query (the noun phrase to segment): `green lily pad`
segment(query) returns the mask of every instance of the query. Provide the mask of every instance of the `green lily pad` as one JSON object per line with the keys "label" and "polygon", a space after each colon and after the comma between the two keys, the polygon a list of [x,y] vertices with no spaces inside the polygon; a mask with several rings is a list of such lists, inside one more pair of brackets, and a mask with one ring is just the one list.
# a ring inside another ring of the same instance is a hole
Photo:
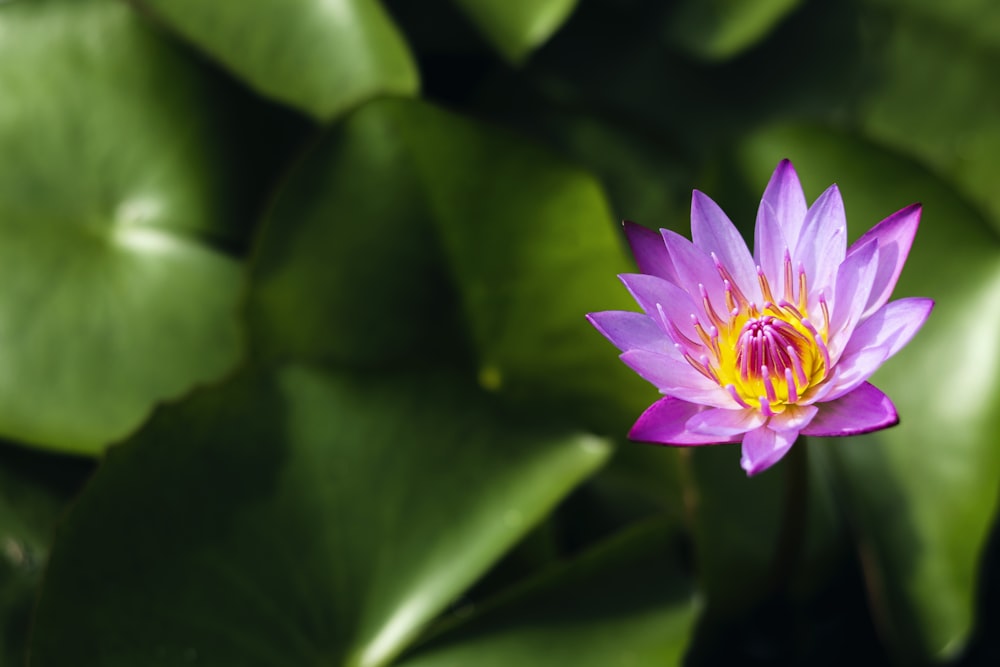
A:
{"label": "green lily pad", "polygon": [[256,342],[264,355],[365,367],[443,363],[476,368],[481,384],[511,399],[540,404],[553,403],[598,429],[621,434],[658,394],[617,359],[617,351],[583,319],[588,311],[636,308],[614,275],[631,270],[601,190],[592,178],[523,141],[420,102],[384,99],[364,106],[328,133],[285,183],[263,231],[253,269],[249,315]]}
{"label": "green lily pad", "polygon": [[785,127],[763,132],[749,141],[742,154],[748,172],[758,177],[785,155],[794,161],[810,196],[832,181],[840,182],[853,238],[891,212],[920,199],[924,204],[923,220],[895,296],[921,295],[934,298],[937,305],[927,324],[910,345],[885,364],[872,380],[894,400],[902,420],[899,427],[857,438],[816,443],[835,457],[836,486],[860,542],[858,546],[879,621],[894,649],[905,662],[953,656],[962,648],[972,628],[977,566],[997,509],[1000,456],[995,436],[1000,426],[1000,375],[994,334],[1000,324],[1000,242],[984,217],[956,195],[956,188],[911,163],[853,137],[817,128]]}
{"label": "green lily pad", "polygon": [[1000,148],[1000,128],[995,111],[1000,102],[997,73],[1000,62],[1000,13],[995,2],[930,3],[923,0],[869,0],[870,8],[865,20],[872,27],[867,34],[878,37],[867,48],[871,84],[864,89],[855,104],[858,124],[868,136],[928,165],[944,180],[988,215],[988,221],[1000,232],[1000,205],[995,193],[1000,174],[995,157]]}
{"label": "green lily pad", "polygon": [[321,120],[333,118],[369,98],[384,94],[411,95],[419,88],[419,76],[413,59],[400,32],[377,0],[243,0],[237,3],[194,0],[139,0],[155,15],[263,94],[298,108]]}
{"label": "green lily pad", "polygon": [[4,92],[0,121],[0,321],[0,435],[58,450],[94,453],[139,425],[156,401],[181,394],[197,383],[217,378],[233,366],[239,356],[240,333],[235,316],[242,278],[239,265],[198,239],[218,233],[224,217],[217,196],[223,176],[214,118],[208,110],[211,83],[194,64],[155,35],[123,3],[98,0],[41,0],[0,6],[0,87]]}
{"label": "green lily pad", "polygon": [[516,64],[524,60],[534,50],[550,38],[566,20],[576,7],[578,0],[453,0],[456,4],[508,61]]}
{"label": "green lily pad", "polygon": [[216,666],[342,664],[368,667],[388,664],[426,625],[536,523],[574,486],[603,463],[610,451],[604,441],[512,417],[454,375],[427,373],[351,376],[295,367],[244,374],[220,387],[198,392],[182,404],[163,409],[132,441],[113,449],[63,524],[54,545],[31,642],[32,665],[135,666],[197,661]]}
{"label": "green lily pad", "polygon": [[670,529],[661,522],[642,524],[485,606],[484,610],[473,610],[470,617],[463,617],[460,609],[452,626],[399,662],[400,667],[484,667],[574,665],[582,667],[681,665],[697,612],[690,582],[680,575]]}

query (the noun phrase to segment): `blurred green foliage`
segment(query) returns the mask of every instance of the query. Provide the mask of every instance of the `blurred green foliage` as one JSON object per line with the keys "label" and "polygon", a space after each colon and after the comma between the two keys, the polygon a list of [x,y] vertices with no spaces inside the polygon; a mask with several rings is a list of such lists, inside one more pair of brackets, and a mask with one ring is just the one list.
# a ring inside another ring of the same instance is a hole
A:
{"label": "blurred green foliage", "polygon": [[[790,1],[404,0],[9,0],[0,8],[0,393],[0,661],[35,667],[560,665],[940,663],[970,667],[1000,663],[1000,444],[1000,212],[994,184],[1000,181],[1000,9],[982,0],[941,5],[921,0]],[[900,409],[901,426],[859,438],[801,443],[788,460],[753,480],[742,475],[735,446],[676,451],[626,442],[627,428],[656,395],[582,319],[590,310],[635,309],[614,275],[633,270],[616,219],[686,232],[691,188],[713,195],[746,235],[768,174],[784,156],[794,160],[810,198],[836,180],[844,193],[852,238],[907,203],[924,202],[924,220],[896,294],[933,297],[939,305],[924,331],[874,378]]]}

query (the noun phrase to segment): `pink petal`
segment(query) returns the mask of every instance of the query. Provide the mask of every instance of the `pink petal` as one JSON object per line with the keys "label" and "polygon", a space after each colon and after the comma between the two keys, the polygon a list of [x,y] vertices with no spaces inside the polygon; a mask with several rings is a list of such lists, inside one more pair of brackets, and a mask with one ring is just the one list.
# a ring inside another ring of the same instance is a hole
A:
{"label": "pink petal", "polygon": [[918,204],[913,204],[889,216],[864,234],[852,245],[847,254],[848,258],[872,240],[877,240],[879,249],[878,268],[870,295],[863,310],[862,317],[868,316],[887,302],[894,288],[909,252],[919,224],[922,207]]}
{"label": "pink petal", "polygon": [[877,271],[879,250],[876,242],[872,241],[849,255],[838,269],[835,289],[831,297],[832,309],[829,338],[830,355],[835,363],[848,342],[861,316],[859,305],[867,301]]}
{"label": "pink petal", "polygon": [[827,395],[827,400],[833,400],[849,392],[869,377],[888,359],[906,345],[923,325],[935,304],[930,298],[903,298],[886,304],[856,328],[837,365],[840,375],[835,381],[835,388]]}
{"label": "pink petal", "polygon": [[652,319],[644,314],[626,311],[605,311],[588,314],[586,317],[595,328],[623,352],[633,349],[642,349],[658,352],[669,352],[673,347],[673,343]]}
{"label": "pink petal", "polygon": [[[797,245],[807,210],[807,203],[799,179],[791,162],[785,159],[778,164],[764,191],[761,204],[768,206],[773,218],[789,248]],[[758,233],[755,236],[755,248],[759,248],[762,234]],[[762,217],[759,209],[757,221],[759,226]],[[779,249],[779,261],[784,250],[783,246]]]}
{"label": "pink petal", "polygon": [[890,427],[898,423],[898,416],[895,408],[890,399],[881,391],[869,383],[865,382],[850,392],[833,401],[821,404],[820,412],[802,432],[805,435],[825,437],[855,435]]}
{"label": "pink petal", "polygon": [[657,232],[630,221],[623,221],[623,228],[640,272],[656,276],[676,282],[676,275],[661,235]]}
{"label": "pink petal", "polygon": [[[769,203],[762,201],[758,213],[755,230],[754,259],[769,280],[772,291],[782,295],[785,289],[784,280],[784,257],[786,252],[791,247],[784,235],[776,214]],[[797,288],[797,281],[793,287]]]}
{"label": "pink petal", "polygon": [[824,401],[833,390],[843,375],[842,369],[838,366],[834,365],[833,370],[821,383],[810,388],[799,398],[798,405],[810,405]]}
{"label": "pink petal", "polygon": [[832,376],[823,384],[813,390],[807,397],[808,402],[812,403],[833,401],[856,388],[870,377],[888,358],[888,347],[873,347],[860,350],[849,357],[845,354],[836,365]]}
{"label": "pink petal", "polygon": [[805,426],[809,424],[819,411],[819,409],[812,405],[798,406],[800,405],[788,405],[782,413],[774,415],[768,420],[768,428],[777,431],[801,431]]}
{"label": "pink petal", "polygon": [[665,393],[673,393],[673,390],[687,388],[701,390],[716,389],[718,385],[701,373],[694,369],[674,345],[662,352],[639,349],[627,350],[619,355],[620,359],[642,377]]}
{"label": "pink petal", "polygon": [[660,230],[678,278],[677,284],[697,300],[701,300],[701,286],[703,285],[716,309],[725,309],[723,280],[710,256],[698,248],[684,237],[670,230]]}
{"label": "pink petal", "polygon": [[791,447],[798,435],[798,431],[775,431],[765,426],[749,432],[744,435],[742,443],[742,452],[741,465],[750,477],[772,466],[784,456]]}
{"label": "pink petal", "polygon": [[745,295],[753,301],[760,302],[760,290],[754,263],[744,239],[722,209],[711,198],[695,189],[692,197],[691,214],[692,238],[695,245],[707,255],[713,254],[729,272]]}
{"label": "pink petal", "polygon": [[687,421],[686,426],[689,431],[696,433],[713,436],[727,438],[761,427],[766,419],[760,411],[755,409],[709,409],[696,414]]}
{"label": "pink petal", "polygon": [[792,255],[794,261],[802,263],[806,271],[811,293],[833,286],[837,269],[845,258],[847,229],[846,216],[841,196],[837,185],[832,185],[817,199],[807,212],[802,230]]}
{"label": "pink petal", "polygon": [[908,343],[925,322],[934,305],[933,300],[927,298],[909,297],[890,302],[881,308],[857,327],[845,350],[845,356],[853,354],[862,349],[876,347],[887,347],[889,358]]}
{"label": "pink petal", "polygon": [[687,348],[697,349],[702,345],[693,324],[692,315],[702,314],[702,308],[694,302],[689,294],[676,285],[658,277],[644,274],[621,274],[620,278],[640,306],[647,314],[671,339]]}
{"label": "pink petal", "polygon": [[689,402],[723,408],[736,407],[736,403],[727,391],[692,367],[688,362],[678,355],[661,354],[638,349],[633,349],[620,355],[621,360],[643,378],[655,386],[661,393],[681,398]]}
{"label": "pink petal", "polygon": [[706,409],[705,406],[697,405],[672,397],[665,397],[652,405],[641,415],[629,432],[629,438],[638,441],[674,445],[693,445],[720,444],[730,442],[737,442],[739,438],[723,438],[690,432],[684,425],[697,413]]}

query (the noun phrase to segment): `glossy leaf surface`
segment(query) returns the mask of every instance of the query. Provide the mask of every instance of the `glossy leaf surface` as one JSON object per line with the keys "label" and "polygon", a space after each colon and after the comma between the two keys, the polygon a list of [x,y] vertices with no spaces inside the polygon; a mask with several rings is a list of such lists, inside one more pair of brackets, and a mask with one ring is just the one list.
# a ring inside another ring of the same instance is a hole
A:
{"label": "glossy leaf surface", "polygon": [[3,288],[0,297],[0,395],[0,434],[49,448],[92,453],[137,427],[157,400],[175,396],[232,368],[239,354],[241,336],[234,316],[242,280],[239,265],[204,242],[221,231],[224,207],[218,199],[224,181],[218,163],[222,156],[212,112],[199,106],[211,83],[192,61],[163,42],[121,3],[98,0],[74,2],[45,0],[0,7],[0,83],[5,98],[0,108],[0,252]]}
{"label": "glossy leaf surface", "polygon": [[297,665],[321,662],[369,666],[387,664],[439,612],[547,512],[573,486],[602,463],[609,452],[603,441],[512,420],[451,375],[429,374],[359,378],[289,366],[274,373],[245,374],[226,385],[198,393],[188,402],[162,410],[137,438],[112,451],[58,535],[39,610],[32,652],[34,666],[172,664],[194,659],[214,665]]}
{"label": "glossy leaf surface", "polygon": [[677,570],[675,547],[669,529],[660,522],[639,526],[527,584],[481,611],[470,610],[471,618],[457,619],[453,626],[400,662],[401,667],[456,667],[473,664],[485,667],[499,667],[516,664],[528,667],[569,664],[585,667],[665,665],[681,664],[697,610],[689,584]]}

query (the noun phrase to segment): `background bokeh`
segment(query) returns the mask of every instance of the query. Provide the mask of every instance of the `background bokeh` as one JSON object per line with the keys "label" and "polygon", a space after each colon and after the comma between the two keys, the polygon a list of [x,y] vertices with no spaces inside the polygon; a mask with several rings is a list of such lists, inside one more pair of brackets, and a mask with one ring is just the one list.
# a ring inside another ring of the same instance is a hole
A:
{"label": "background bokeh", "polygon": [[[0,3],[0,474],[0,664],[37,667],[268,666],[425,667],[925,664],[1000,665],[1000,5],[989,0],[425,0],[7,0]],[[873,378],[896,401],[903,423],[887,431],[857,438],[800,441],[789,458],[755,479],[743,476],[737,446],[681,450],[629,443],[627,428],[657,396],[583,319],[586,312],[635,308],[615,274],[633,271],[618,220],[687,232],[692,187],[712,195],[749,239],[759,197],[775,164],[792,158],[810,200],[835,181],[844,195],[852,239],[906,204],[923,202],[923,222],[895,295],[932,296],[938,304],[924,331]]]}

